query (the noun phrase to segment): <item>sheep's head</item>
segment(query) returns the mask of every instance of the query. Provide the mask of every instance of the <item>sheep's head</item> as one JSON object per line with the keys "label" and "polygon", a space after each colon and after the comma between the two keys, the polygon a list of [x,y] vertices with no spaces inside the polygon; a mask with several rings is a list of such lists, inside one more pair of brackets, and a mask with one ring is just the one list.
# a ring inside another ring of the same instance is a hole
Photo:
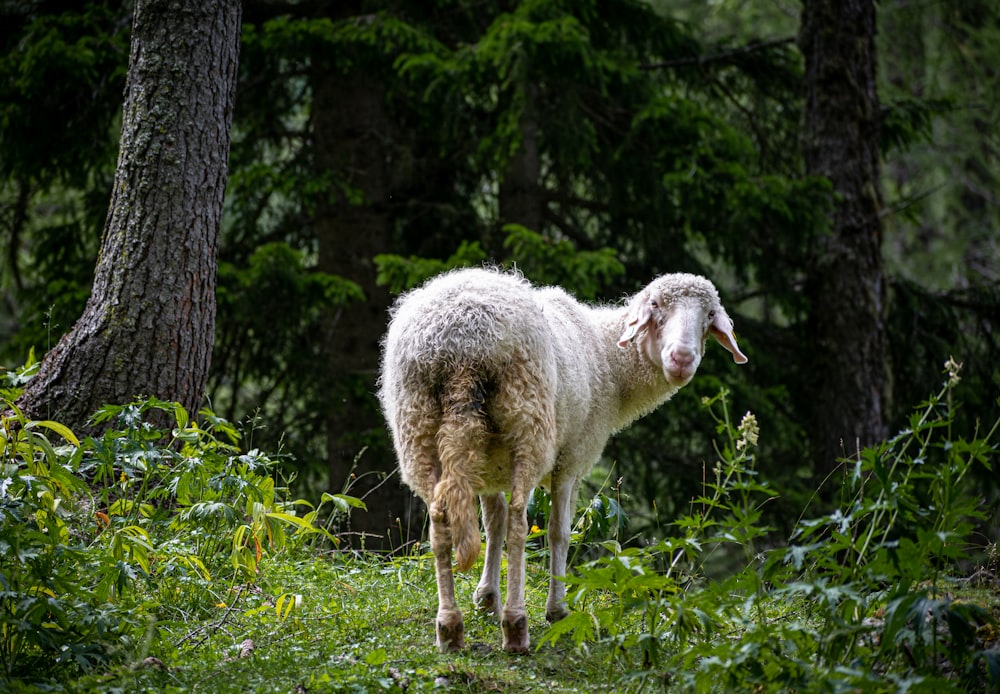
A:
{"label": "sheep's head", "polygon": [[714,285],[705,278],[688,274],[671,274],[660,277],[635,296],[630,303],[627,322],[618,344],[624,349],[635,339],[643,355],[663,370],[664,376],[671,385],[678,387],[686,385],[694,375],[702,359],[707,338],[709,334],[731,353],[735,362],[741,364],[749,361],[738,347],[733,330],[733,324],[722,305]]}

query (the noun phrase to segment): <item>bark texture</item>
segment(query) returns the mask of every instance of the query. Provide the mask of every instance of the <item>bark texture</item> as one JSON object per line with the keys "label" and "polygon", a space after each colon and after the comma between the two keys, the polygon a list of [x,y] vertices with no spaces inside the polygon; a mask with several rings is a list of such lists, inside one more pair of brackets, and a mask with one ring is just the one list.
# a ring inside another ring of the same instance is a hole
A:
{"label": "bark texture", "polygon": [[241,4],[238,0],[137,0],[135,10],[117,170],[91,296],[79,321],[47,355],[19,404],[32,416],[48,416],[85,431],[84,423],[102,404],[126,402],[140,395],[178,401],[192,412],[202,402],[214,336],[217,251],[226,179],[239,47]]}
{"label": "bark texture", "polygon": [[818,475],[832,471],[838,457],[855,453],[857,444],[864,446],[885,438],[889,385],[886,343],[886,288],[881,253],[882,235],[879,178],[879,107],[876,86],[876,14],[873,0],[805,0],[800,40],[805,62],[805,155],[808,174],[829,178],[836,196],[830,232],[822,238],[812,265],[807,290],[812,305],[807,343],[812,363],[812,390],[811,437]]}

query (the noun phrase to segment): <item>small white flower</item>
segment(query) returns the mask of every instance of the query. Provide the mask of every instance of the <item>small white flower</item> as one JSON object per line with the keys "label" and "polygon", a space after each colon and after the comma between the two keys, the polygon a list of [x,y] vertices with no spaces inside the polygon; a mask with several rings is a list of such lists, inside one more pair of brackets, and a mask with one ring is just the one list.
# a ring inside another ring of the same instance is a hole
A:
{"label": "small white flower", "polygon": [[741,421],[737,432],[739,437],[736,443],[737,450],[743,450],[757,445],[759,434],[759,426],[757,421],[755,415],[748,411],[743,417]]}
{"label": "small white flower", "polygon": [[958,374],[962,367],[962,363],[955,361],[954,357],[950,356],[948,360],[945,364],[945,369],[947,370],[949,378],[948,381],[948,386],[955,386],[961,380]]}

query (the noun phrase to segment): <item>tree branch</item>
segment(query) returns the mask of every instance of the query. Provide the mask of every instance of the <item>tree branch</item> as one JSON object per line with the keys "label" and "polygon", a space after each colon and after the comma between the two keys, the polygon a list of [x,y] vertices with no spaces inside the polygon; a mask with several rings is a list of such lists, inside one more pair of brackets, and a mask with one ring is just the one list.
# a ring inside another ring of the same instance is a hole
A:
{"label": "tree branch", "polygon": [[727,51],[707,56],[696,56],[651,63],[640,64],[639,68],[643,70],[649,70],[680,67],[692,65],[703,66],[711,63],[728,62],[735,58],[744,56],[752,53],[790,44],[796,41],[796,37],[785,37],[766,41],[758,41]]}

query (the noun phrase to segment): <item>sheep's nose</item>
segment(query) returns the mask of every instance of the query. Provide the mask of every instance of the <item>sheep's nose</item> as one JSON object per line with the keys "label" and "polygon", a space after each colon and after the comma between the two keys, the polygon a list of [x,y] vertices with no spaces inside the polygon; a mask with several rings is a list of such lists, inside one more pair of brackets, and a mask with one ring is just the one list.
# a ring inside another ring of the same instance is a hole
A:
{"label": "sheep's nose", "polygon": [[670,354],[670,357],[673,362],[680,366],[686,366],[692,363],[695,359],[696,355],[694,351],[688,347],[684,346],[678,346],[673,348]]}

